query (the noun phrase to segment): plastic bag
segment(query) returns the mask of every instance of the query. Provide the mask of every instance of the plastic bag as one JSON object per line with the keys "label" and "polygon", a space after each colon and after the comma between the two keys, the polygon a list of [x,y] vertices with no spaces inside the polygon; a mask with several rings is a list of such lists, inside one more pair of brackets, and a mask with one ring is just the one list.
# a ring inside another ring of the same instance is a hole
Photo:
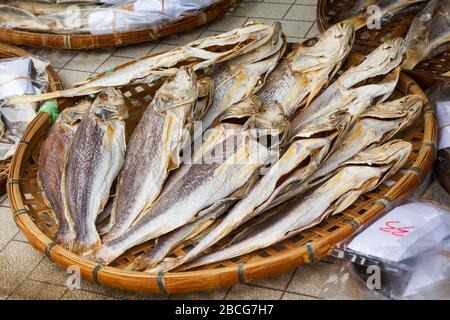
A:
{"label": "plastic bag", "polygon": [[427,92],[430,101],[434,107],[438,123],[438,135],[439,139],[438,150],[438,156],[435,165],[436,175],[442,186],[450,193],[450,81],[441,85],[431,88]]}
{"label": "plastic bag", "polygon": [[37,103],[23,103],[12,105],[5,102],[5,98],[15,95],[24,95],[28,94],[32,95],[42,93],[47,91],[48,83],[48,77],[46,72],[46,68],[49,64],[49,62],[33,57],[21,57],[17,58],[0,60],[0,129],[0,160],[5,160],[12,157],[26,127],[35,118],[37,111]]}
{"label": "plastic bag", "polygon": [[450,284],[450,211],[446,205],[450,204],[450,197],[440,186],[438,182],[434,182],[420,199],[411,200],[391,210],[368,226],[358,231],[356,235],[332,249],[331,254],[335,257],[341,259],[342,268],[327,281],[324,293],[325,298],[366,299],[450,299],[450,290],[446,289],[444,284]]}

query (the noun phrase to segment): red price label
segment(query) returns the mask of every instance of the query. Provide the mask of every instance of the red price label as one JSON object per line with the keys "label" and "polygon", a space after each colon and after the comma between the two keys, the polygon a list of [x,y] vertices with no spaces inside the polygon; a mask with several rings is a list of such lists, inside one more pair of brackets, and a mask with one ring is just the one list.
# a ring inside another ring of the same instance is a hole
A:
{"label": "red price label", "polygon": [[414,226],[407,226],[405,227],[397,226],[402,223],[399,221],[386,221],[385,226],[379,227],[380,231],[389,233],[394,236],[402,237],[408,234],[410,230],[414,228]]}

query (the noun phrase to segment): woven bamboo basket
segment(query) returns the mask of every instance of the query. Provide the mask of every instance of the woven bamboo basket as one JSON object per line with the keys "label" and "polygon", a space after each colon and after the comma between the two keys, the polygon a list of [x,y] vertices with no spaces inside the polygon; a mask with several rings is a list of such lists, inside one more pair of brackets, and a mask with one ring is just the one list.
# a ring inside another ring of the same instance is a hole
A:
{"label": "woven bamboo basket", "polygon": [[[374,29],[370,30],[365,27],[357,31],[353,51],[359,52],[365,54],[371,51],[382,42],[397,37],[405,37],[411,23],[418,12],[411,12],[411,13],[394,17],[393,20],[386,24],[380,29]],[[428,87],[450,79],[449,77],[443,76],[443,74],[449,72],[450,68],[450,49],[441,54],[426,60],[417,65],[412,71],[404,71],[409,75],[415,79],[421,86]],[[320,31],[324,31],[334,24],[342,20],[345,13],[354,6],[357,0],[318,0],[317,13],[317,24]]]}
{"label": "woven bamboo basket", "polygon": [[124,46],[157,39],[192,29],[203,25],[213,21],[235,5],[236,0],[217,0],[202,11],[188,14],[178,19],[160,24],[148,29],[110,34],[102,35],[96,35],[76,33],[65,35],[61,34],[33,32],[0,28],[0,41],[7,43],[18,45],[26,45],[36,47],[46,47],[62,49],[95,49],[109,47]]}
{"label": "woven bamboo basket", "polygon": [[[125,267],[139,256],[152,249],[153,245],[151,241],[130,249],[109,266],[103,266],[74,254],[53,241],[57,226],[48,214],[50,210],[43,199],[42,192],[37,181],[37,166],[40,148],[51,126],[50,116],[44,113],[40,114],[29,127],[23,139],[26,143],[21,144],[12,161],[12,168],[9,176],[8,193],[11,209],[17,224],[35,249],[43,253],[54,262],[63,267],[75,265],[79,267],[83,277],[106,286],[128,290],[143,292],[177,293],[229,287],[236,283],[242,283],[279,274],[303,264],[313,264],[327,255],[328,251],[337,243],[350,236],[362,225],[381,214],[385,208],[390,206],[421,183],[431,167],[436,155],[436,125],[432,105],[427,104],[418,123],[400,137],[413,143],[414,150],[403,170],[391,178],[396,182],[391,188],[383,184],[375,191],[361,197],[345,212],[329,218],[319,225],[291,238],[268,248],[230,260],[202,267],[192,271],[173,272],[154,274],[141,272],[125,271]],[[154,94],[154,90],[145,85],[122,87],[130,113],[127,129],[131,133]],[[402,74],[395,94],[396,98],[401,95],[413,93],[426,98],[424,92],[411,78]],[[58,100],[59,109],[63,109],[74,104],[76,99]],[[183,256],[188,247],[175,249],[174,256]],[[124,64],[116,69],[120,71]]]}
{"label": "woven bamboo basket", "polygon": [[[0,43],[0,59],[12,58],[16,57],[27,56],[31,55],[30,53],[24,50],[8,45]],[[0,161],[0,194],[3,194],[6,190],[6,186],[10,164],[10,159],[5,161]],[[61,90],[62,86],[60,81],[55,71],[49,66],[46,71],[49,79],[48,90],[53,91]]]}

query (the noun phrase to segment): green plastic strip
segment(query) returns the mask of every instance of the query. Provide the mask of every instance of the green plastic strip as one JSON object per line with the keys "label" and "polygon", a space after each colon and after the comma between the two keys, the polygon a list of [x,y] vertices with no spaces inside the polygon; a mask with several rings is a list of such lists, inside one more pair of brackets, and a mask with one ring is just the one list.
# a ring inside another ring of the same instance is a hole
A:
{"label": "green plastic strip", "polygon": [[45,112],[49,114],[51,118],[52,123],[54,123],[58,117],[60,113],[58,107],[56,99],[52,99],[47,101],[40,107],[39,112]]}
{"label": "green plastic strip", "polygon": [[116,68],[114,67],[112,68],[111,68],[105,71],[107,72],[104,72],[108,75],[110,75],[116,71]]}

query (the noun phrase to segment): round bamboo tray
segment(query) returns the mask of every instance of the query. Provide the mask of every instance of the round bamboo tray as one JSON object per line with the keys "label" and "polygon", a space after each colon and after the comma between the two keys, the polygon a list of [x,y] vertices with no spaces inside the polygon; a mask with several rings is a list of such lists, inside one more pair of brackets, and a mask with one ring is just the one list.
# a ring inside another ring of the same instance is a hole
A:
{"label": "round bamboo tray", "polygon": [[124,46],[157,39],[192,29],[203,25],[213,21],[235,5],[236,0],[217,0],[202,11],[188,14],[180,18],[157,25],[151,28],[137,31],[119,32],[113,34],[99,35],[84,34],[78,33],[62,35],[63,34],[31,32],[4,28],[0,28],[0,41],[7,43],[18,45],[26,45],[36,47],[45,47],[63,49],[95,49],[109,47]]}
{"label": "round bamboo tray", "polygon": [[[0,43],[0,59],[12,58],[16,57],[27,56],[31,55],[31,53],[13,46],[8,45]],[[6,193],[6,185],[11,161],[9,159],[5,161],[0,161],[0,194]],[[56,72],[49,66],[46,71],[48,76],[49,82],[48,87],[48,91],[55,91],[60,90],[63,88]]]}
{"label": "round bamboo tray", "polygon": [[[371,51],[382,42],[397,37],[405,37],[411,23],[419,10],[403,15],[399,15],[393,18],[393,20],[386,24],[380,29],[374,29],[370,30],[365,27],[357,31],[353,51],[359,52],[365,54]],[[445,52],[420,63],[411,71],[404,71],[409,75],[415,79],[422,87],[428,87],[446,81],[450,80],[450,78],[442,75],[450,70],[450,49]],[[318,0],[317,13],[317,24],[320,31],[324,31],[334,24],[342,20],[343,15],[348,12],[348,10],[354,6],[357,0]]]}
{"label": "round bamboo tray", "polygon": [[[20,145],[12,161],[12,168],[9,176],[8,193],[11,209],[17,224],[35,249],[44,253],[50,259],[64,268],[75,265],[79,267],[82,277],[106,286],[128,290],[144,292],[176,293],[229,287],[236,283],[242,283],[279,274],[304,264],[313,264],[327,255],[328,251],[337,243],[350,236],[362,225],[379,215],[401,197],[411,191],[422,182],[429,171],[436,156],[436,124],[432,107],[427,104],[417,125],[402,134],[401,138],[413,143],[414,150],[403,170],[391,178],[396,182],[392,187],[382,185],[374,191],[361,197],[345,212],[329,218],[319,225],[291,238],[268,248],[230,260],[202,267],[192,271],[173,272],[154,274],[141,272],[125,271],[124,268],[138,256],[150,250],[153,245],[151,241],[131,249],[116,260],[109,266],[103,266],[74,254],[54,242],[54,235],[57,230],[57,226],[48,213],[51,209],[46,205],[36,178],[40,147],[46,136],[51,125],[50,116],[44,113],[40,114],[29,127],[23,138],[26,143]],[[127,127],[131,133],[154,94],[154,90],[145,85],[137,85],[123,88],[130,114]],[[425,94],[411,78],[402,74],[394,97],[411,93],[417,94],[426,99]],[[73,105],[77,99],[58,100],[60,110]],[[186,248],[179,248],[173,253],[177,256],[183,256]]]}

